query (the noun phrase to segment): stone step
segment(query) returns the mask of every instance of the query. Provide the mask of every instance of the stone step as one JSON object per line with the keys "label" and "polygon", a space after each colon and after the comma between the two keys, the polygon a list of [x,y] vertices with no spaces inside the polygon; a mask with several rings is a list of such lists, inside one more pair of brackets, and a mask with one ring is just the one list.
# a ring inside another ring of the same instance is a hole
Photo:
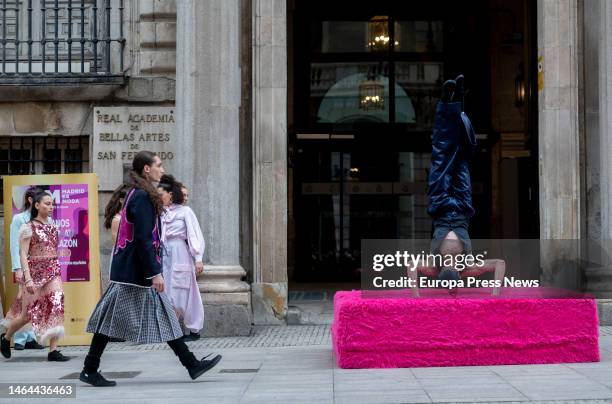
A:
{"label": "stone step", "polygon": [[602,326],[612,326],[612,297],[607,299],[597,299],[597,304],[599,324]]}
{"label": "stone step", "polygon": [[321,312],[321,310],[312,309],[302,306],[299,307],[295,306],[289,306],[287,313],[287,325],[330,325],[333,320],[333,313]]}

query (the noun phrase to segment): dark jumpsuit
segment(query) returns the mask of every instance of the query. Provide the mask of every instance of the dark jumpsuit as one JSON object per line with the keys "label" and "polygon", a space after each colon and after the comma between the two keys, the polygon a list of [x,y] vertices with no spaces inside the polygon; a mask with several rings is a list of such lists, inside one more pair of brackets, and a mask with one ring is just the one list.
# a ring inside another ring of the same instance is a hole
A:
{"label": "dark jumpsuit", "polygon": [[476,149],[476,137],[470,121],[466,114],[462,111],[462,104],[458,102],[443,103],[439,101],[436,110],[432,140],[431,166],[428,181],[428,213],[433,219],[433,235],[432,250],[436,253],[441,242],[452,229],[462,241],[466,252],[471,252],[471,243],[468,231],[469,222],[475,211],[472,205],[471,184],[469,166],[469,161]]}

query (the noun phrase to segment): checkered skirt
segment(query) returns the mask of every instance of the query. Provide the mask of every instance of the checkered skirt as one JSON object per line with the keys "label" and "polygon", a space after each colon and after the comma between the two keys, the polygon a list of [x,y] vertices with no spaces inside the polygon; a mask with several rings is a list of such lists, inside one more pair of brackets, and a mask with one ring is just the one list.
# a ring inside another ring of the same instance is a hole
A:
{"label": "checkered skirt", "polygon": [[184,335],[172,305],[165,293],[159,293],[151,288],[144,288],[125,284],[111,283],[94,310],[87,325],[87,332],[98,333],[111,337],[122,339],[139,344],[159,343],[177,339]]}

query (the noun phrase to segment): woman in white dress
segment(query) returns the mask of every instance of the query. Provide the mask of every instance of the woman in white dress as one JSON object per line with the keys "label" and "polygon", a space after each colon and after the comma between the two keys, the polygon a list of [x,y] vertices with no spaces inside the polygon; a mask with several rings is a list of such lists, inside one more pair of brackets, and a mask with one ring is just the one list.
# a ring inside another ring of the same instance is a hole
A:
{"label": "woman in white dress", "polygon": [[190,333],[183,338],[187,341],[197,340],[200,336],[199,332],[203,328],[204,316],[204,311],[196,276],[202,274],[204,267],[202,262],[205,246],[204,239],[197,218],[190,207],[183,205],[184,199],[180,184],[171,175],[164,175],[157,186],[165,208],[165,212],[162,216],[162,238],[165,248],[165,254],[163,258],[163,273],[166,284],[166,291],[179,317]]}

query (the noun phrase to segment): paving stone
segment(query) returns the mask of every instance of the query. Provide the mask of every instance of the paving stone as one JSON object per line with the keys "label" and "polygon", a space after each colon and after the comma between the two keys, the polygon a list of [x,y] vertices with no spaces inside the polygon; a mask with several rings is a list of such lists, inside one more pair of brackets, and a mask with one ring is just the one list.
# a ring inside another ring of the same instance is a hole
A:
{"label": "paving stone", "polygon": [[[43,383],[71,382],[77,385],[77,398],[64,402],[109,403],[166,403],[176,401],[184,402],[245,403],[348,403],[424,403],[428,402],[521,403],[536,401],[540,404],[551,403],[612,403],[612,356],[602,355],[602,361],[597,363],[396,369],[338,369],[334,361],[328,326],[256,326],[249,337],[205,338],[189,344],[197,357],[213,352],[224,355],[220,364],[196,381],[191,381],[166,344],[139,346],[122,343],[110,344],[102,359],[101,371],[110,376],[116,376],[115,372],[135,372],[133,378],[117,378],[118,387],[97,390],[74,379],[64,380],[60,378],[80,372],[87,347],[65,347],[61,350],[72,358],[68,363],[45,363],[46,352],[38,351],[13,351],[13,360],[0,359],[0,380],[5,383],[19,383],[25,380]],[[601,327],[602,340],[606,345],[609,338],[607,327]],[[55,399],[45,399],[46,403],[63,402]],[[0,398],[0,403],[13,402]],[[603,347],[602,353],[612,353]]]}

